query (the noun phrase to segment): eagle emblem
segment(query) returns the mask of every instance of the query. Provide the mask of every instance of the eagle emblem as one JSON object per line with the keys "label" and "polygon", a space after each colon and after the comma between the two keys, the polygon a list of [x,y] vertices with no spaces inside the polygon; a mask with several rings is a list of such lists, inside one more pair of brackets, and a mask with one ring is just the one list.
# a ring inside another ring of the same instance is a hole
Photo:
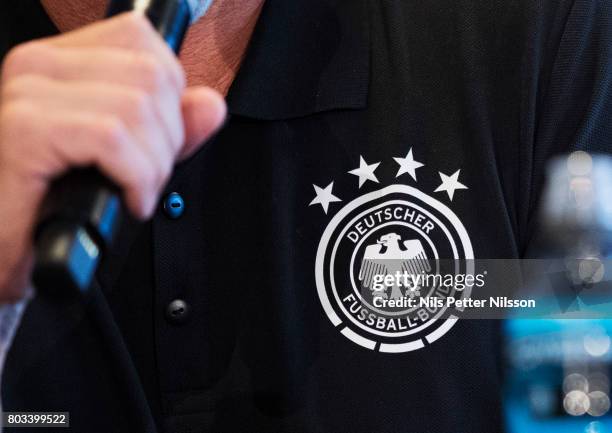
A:
{"label": "eagle emblem", "polygon": [[[396,275],[398,273],[416,275],[431,272],[431,267],[421,241],[417,239],[403,241],[400,246],[401,236],[395,233],[390,233],[380,237],[376,244],[368,245],[365,250],[359,273],[359,279],[364,289],[369,289],[374,296],[388,299],[387,289],[376,290],[374,286],[374,280],[376,276]],[[404,296],[401,289],[401,285],[395,278],[390,295],[391,299],[398,299]],[[413,286],[408,294],[413,296],[419,288]]]}

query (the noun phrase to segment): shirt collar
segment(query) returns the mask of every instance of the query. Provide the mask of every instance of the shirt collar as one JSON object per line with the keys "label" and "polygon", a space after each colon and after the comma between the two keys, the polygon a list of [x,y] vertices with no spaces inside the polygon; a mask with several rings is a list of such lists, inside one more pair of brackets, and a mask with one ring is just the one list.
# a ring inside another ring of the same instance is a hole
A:
{"label": "shirt collar", "polygon": [[230,113],[258,119],[272,120],[294,118],[329,110],[365,108],[367,102],[369,78],[369,27],[365,0],[266,0],[244,60],[227,97]]}

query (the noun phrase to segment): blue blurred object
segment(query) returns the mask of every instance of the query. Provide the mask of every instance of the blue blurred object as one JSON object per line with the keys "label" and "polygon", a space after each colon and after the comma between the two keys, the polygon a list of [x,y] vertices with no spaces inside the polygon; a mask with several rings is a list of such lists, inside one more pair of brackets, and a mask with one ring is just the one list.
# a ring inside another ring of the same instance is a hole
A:
{"label": "blue blurred object", "polygon": [[[531,320],[514,319],[506,322],[506,352],[507,372],[505,394],[506,425],[509,433],[612,433],[612,416],[610,412],[611,370],[612,352],[611,348],[612,320],[599,319]],[[536,239],[530,255],[542,258],[558,258],[570,264],[586,260],[601,263],[612,254],[612,159],[608,156],[595,156],[579,151],[567,156],[554,159],[549,165],[547,184],[543,192],[538,222],[541,239]],[[565,278],[575,281],[580,275],[568,264]]]}
{"label": "blue blurred object", "polygon": [[506,322],[507,347],[506,356],[508,365],[505,398],[508,433],[552,432],[597,433],[612,432],[612,417],[610,413],[610,386],[612,353],[611,349],[612,321],[608,320],[515,320]]}

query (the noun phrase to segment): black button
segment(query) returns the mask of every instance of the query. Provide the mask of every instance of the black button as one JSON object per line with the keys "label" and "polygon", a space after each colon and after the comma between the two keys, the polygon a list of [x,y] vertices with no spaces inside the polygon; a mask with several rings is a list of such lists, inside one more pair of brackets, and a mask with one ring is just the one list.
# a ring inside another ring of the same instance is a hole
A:
{"label": "black button", "polygon": [[169,304],[166,310],[166,317],[168,321],[174,324],[181,324],[187,321],[189,314],[190,308],[188,304],[184,301],[180,299],[176,299]]}
{"label": "black button", "polygon": [[176,219],[180,218],[183,213],[185,208],[185,204],[183,199],[181,195],[176,192],[172,192],[166,196],[163,206],[165,212],[168,217],[172,219]]}

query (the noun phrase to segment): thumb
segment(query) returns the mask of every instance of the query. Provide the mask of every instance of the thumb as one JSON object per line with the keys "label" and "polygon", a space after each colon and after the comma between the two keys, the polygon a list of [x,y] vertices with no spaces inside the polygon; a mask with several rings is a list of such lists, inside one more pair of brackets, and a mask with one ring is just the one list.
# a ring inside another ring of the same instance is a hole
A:
{"label": "thumb", "polygon": [[196,152],[212,134],[216,132],[223,122],[227,112],[226,104],[222,96],[216,91],[207,87],[191,87],[186,89],[182,99],[182,110],[185,133],[185,142],[183,147],[179,154],[178,160],[186,159]]}

